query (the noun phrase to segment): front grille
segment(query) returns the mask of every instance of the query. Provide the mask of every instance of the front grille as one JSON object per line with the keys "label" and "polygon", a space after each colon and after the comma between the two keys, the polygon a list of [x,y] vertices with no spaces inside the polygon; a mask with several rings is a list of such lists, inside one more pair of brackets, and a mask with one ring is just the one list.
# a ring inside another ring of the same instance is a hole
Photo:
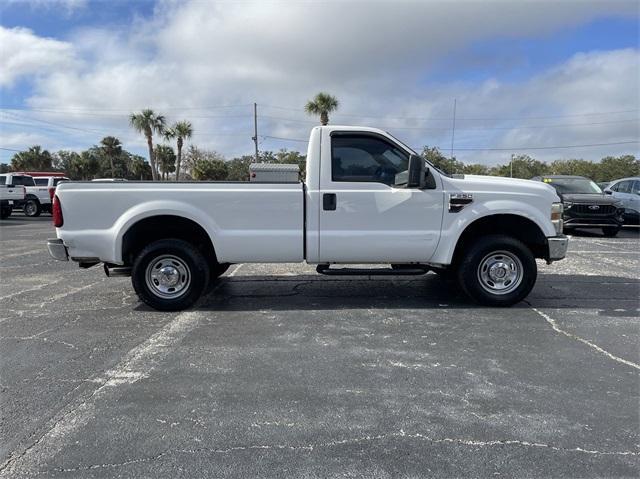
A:
{"label": "front grille", "polygon": [[[579,204],[575,204],[568,210],[572,213],[583,215],[595,216],[596,215],[600,216],[613,215],[616,211],[616,207],[612,205],[601,205]],[[599,208],[594,208],[596,206]]]}

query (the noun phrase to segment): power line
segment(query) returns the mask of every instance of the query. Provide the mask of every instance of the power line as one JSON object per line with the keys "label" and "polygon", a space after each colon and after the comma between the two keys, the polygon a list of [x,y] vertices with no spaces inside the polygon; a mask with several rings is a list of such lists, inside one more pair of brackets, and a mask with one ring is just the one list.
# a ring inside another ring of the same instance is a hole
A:
{"label": "power line", "polygon": [[21,152],[22,150],[8,148],[0,147],[0,150],[15,152]]}
{"label": "power line", "polygon": [[534,147],[530,146],[522,147],[494,148],[465,148],[457,147],[456,150],[469,151],[503,151],[526,150],[538,150],[559,149],[580,148],[591,147],[608,146],[628,144],[636,144],[640,143],[640,140],[631,140],[627,141],[604,143],[599,143],[575,145],[566,145],[546,146]]}
{"label": "power line", "polygon": [[[507,151],[530,150],[568,149],[569,148],[580,148],[606,146],[630,144],[636,144],[640,143],[640,140],[630,140],[628,141],[601,143],[584,144],[574,145],[534,146],[515,147],[497,148],[473,147],[456,147],[456,150],[463,151]],[[308,140],[293,138],[271,136],[267,135],[263,135],[263,138],[273,139],[287,141],[308,143]],[[423,147],[412,147],[417,150]],[[435,148],[443,149],[440,145]]]}
{"label": "power line", "polygon": [[[578,114],[560,115],[536,116],[506,117],[463,117],[457,116],[456,121],[466,120],[467,121],[500,121],[532,119],[545,119],[566,118],[588,116],[599,116],[639,112],[640,109],[632,109],[630,110],[624,110],[604,112],[595,112]],[[452,121],[453,117],[386,117],[387,119],[394,120],[448,121]],[[335,113],[334,117],[368,118],[379,119],[381,115],[372,116],[341,113]],[[259,104],[263,107],[298,112],[303,112],[304,110],[300,108],[291,108],[273,105]]]}
{"label": "power line", "polygon": [[[628,119],[597,122],[579,123],[553,124],[547,125],[517,125],[505,127],[460,127],[456,125],[456,131],[466,131],[501,130],[524,129],[536,129],[553,128],[570,127],[589,126],[624,123],[635,122],[640,122],[640,118]],[[390,125],[376,125],[376,127],[381,129],[398,130],[438,131],[452,130],[450,126],[434,127],[409,127]],[[260,119],[269,119],[297,123],[313,124],[317,125],[318,121],[278,117],[267,115],[261,115]]]}
{"label": "power line", "polygon": [[[17,108],[10,106],[0,106],[0,109],[9,109],[27,111],[58,112],[64,113],[67,112],[125,112],[129,113],[140,110],[146,109],[148,107],[140,108],[129,108],[125,109],[119,108],[85,108],[81,107],[63,108]],[[197,107],[163,107],[158,110],[203,110],[216,109],[235,108],[252,106],[253,105],[249,103],[245,104],[218,105]]]}

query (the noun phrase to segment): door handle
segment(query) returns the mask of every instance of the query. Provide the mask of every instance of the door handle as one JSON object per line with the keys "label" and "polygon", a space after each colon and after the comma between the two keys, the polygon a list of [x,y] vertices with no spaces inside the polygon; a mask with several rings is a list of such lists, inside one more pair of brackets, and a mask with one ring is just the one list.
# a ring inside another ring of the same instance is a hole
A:
{"label": "door handle", "polygon": [[332,211],[336,210],[337,203],[337,199],[336,194],[332,193],[324,193],[323,196],[323,210],[328,211]]}

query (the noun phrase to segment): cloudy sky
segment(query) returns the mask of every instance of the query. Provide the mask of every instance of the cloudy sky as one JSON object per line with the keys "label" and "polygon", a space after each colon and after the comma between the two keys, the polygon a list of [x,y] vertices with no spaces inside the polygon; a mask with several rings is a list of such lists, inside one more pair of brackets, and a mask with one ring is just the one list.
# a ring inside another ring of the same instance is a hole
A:
{"label": "cloudy sky", "polygon": [[511,153],[527,153],[541,159],[570,158],[598,159],[607,154],[639,153],[640,103],[639,2],[610,0],[379,1],[209,0],[2,0],[0,8],[0,162],[8,162],[14,152],[38,143],[51,151],[85,149],[109,134],[119,137],[128,150],[145,154],[145,140],[128,127],[128,113],[149,107],[173,121],[187,119],[194,124],[193,144],[219,151],[229,157],[253,152],[253,101],[258,103],[260,150],[306,149],[305,137],[317,121],[303,112],[305,101],[322,89],[340,99],[340,110],[331,117],[331,123],[374,126],[386,129],[412,146],[436,145],[451,153],[454,99],[456,103],[455,156],[464,161],[491,164],[507,161]]}

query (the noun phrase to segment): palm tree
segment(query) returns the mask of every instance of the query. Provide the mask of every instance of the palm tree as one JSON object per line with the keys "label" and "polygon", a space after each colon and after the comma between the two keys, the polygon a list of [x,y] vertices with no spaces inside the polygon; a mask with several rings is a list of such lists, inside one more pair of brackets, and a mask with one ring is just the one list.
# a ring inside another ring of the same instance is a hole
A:
{"label": "palm tree", "polygon": [[158,178],[158,175],[154,156],[153,143],[153,134],[154,132],[161,135],[165,129],[166,121],[164,115],[158,115],[150,109],[146,109],[138,113],[132,113],[130,116],[130,125],[137,131],[144,134],[147,141],[152,174],[152,177],[155,182]]}
{"label": "palm tree", "polygon": [[119,139],[111,136],[106,136],[101,141],[101,148],[104,155],[108,158],[110,163],[111,173],[112,178],[115,178],[114,158],[118,156],[122,153],[122,145]]}
{"label": "palm tree", "polygon": [[169,179],[169,174],[175,171],[176,165],[176,156],[173,150],[170,146],[166,145],[156,145],[154,153],[157,161],[157,164],[162,174],[162,179]]}
{"label": "palm tree", "polygon": [[328,114],[336,110],[339,105],[337,98],[327,93],[320,92],[311,100],[305,105],[305,111],[311,115],[320,115],[320,121],[323,126],[328,124],[329,119]]}
{"label": "palm tree", "polygon": [[187,121],[181,121],[176,123],[169,129],[165,132],[164,136],[167,141],[174,138],[177,138],[177,153],[176,176],[176,181],[179,181],[182,153],[182,149],[185,139],[190,139],[193,133],[193,128],[191,122]]}

